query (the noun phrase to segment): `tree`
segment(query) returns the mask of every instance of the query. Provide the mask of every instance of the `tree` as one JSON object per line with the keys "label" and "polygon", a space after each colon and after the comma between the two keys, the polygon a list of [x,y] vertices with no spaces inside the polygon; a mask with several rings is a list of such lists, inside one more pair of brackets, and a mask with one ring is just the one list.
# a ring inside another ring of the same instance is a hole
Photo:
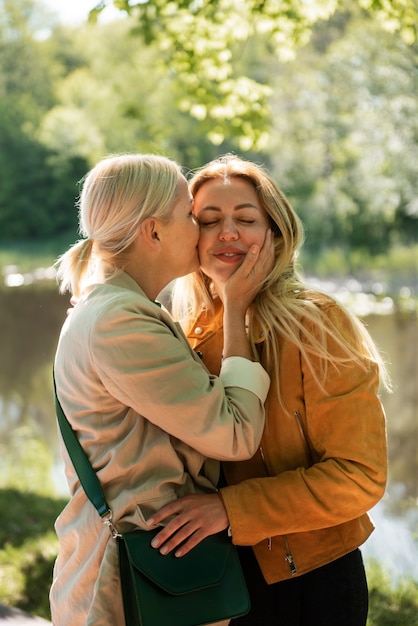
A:
{"label": "tree", "polygon": [[77,155],[66,156],[57,167],[53,152],[39,140],[38,133],[42,118],[55,101],[55,84],[62,71],[62,65],[56,59],[49,41],[39,41],[35,35],[40,29],[42,12],[37,12],[35,3],[31,0],[0,0],[0,167],[2,184],[0,190],[0,236],[1,240],[40,238],[47,238],[69,229],[76,230],[76,217],[71,210],[78,190],[75,183],[85,171],[86,167]]}
{"label": "tree", "polygon": [[384,253],[393,244],[409,244],[416,241],[418,210],[415,191],[418,127],[418,102],[415,96],[418,62],[416,45],[409,46],[400,38],[381,30],[374,22],[364,19],[354,11],[336,15],[328,23],[315,26],[312,41],[298,56],[294,62],[270,66],[273,92],[272,107],[274,118],[270,148],[272,164],[278,178],[297,201],[297,206],[309,230],[308,246],[319,249],[333,244],[367,251],[373,254]]}
{"label": "tree", "polygon": [[133,151],[165,153],[191,169],[216,156],[213,144],[203,135],[196,119],[173,106],[173,102],[181,95],[183,86],[175,77],[167,76],[159,61],[159,52],[154,44],[147,46],[131,33],[135,22],[131,19],[95,25],[85,24],[71,34],[73,48],[82,51],[79,64],[66,74],[57,84],[57,102],[45,115],[40,125],[38,137],[44,145],[54,152],[56,161],[71,154],[83,156],[91,165],[108,153]]}
{"label": "tree", "polygon": [[[231,54],[234,76],[243,78],[241,85],[254,81],[271,92],[262,115],[255,105],[237,112],[240,95],[233,92],[227,110],[220,84],[207,81],[211,104],[197,104],[202,95],[197,74],[189,78],[197,83],[193,116],[186,107],[180,107],[188,93],[184,82],[187,72],[169,71],[157,38],[148,44],[138,35],[135,15],[109,23],[85,24],[78,28],[52,28],[47,39],[40,39],[33,24],[36,11],[25,10],[33,0],[0,2],[0,165],[2,184],[0,188],[0,239],[44,238],[71,230],[76,238],[75,200],[80,190],[77,182],[96,161],[109,153],[133,151],[163,153],[192,169],[226,151],[240,151],[245,157],[265,163],[300,212],[308,230],[307,250],[315,254],[331,243],[380,253],[395,243],[408,244],[416,241],[417,204],[415,190],[415,157],[418,133],[415,77],[418,65],[416,44],[407,44],[402,38],[381,28],[377,20],[366,19],[357,2],[345,2],[347,8],[313,24],[309,42],[301,46],[293,60],[280,61],[269,37],[253,33],[244,44],[232,43]],[[252,122],[253,115],[259,115],[255,127]],[[233,84],[226,78],[227,90]]]}
{"label": "tree", "polygon": [[[177,106],[199,120],[211,141],[218,145],[227,137],[235,137],[242,150],[263,147],[270,120],[269,102],[272,93],[270,87],[251,73],[241,74],[237,70],[239,59],[251,38],[260,36],[267,40],[274,55],[282,61],[293,59],[297,49],[307,44],[311,36],[314,25],[321,20],[326,20],[347,4],[342,0],[319,0],[308,2],[296,0],[142,0],[102,0],[90,14],[90,19],[94,21],[106,5],[110,4],[136,18],[135,32],[148,44],[154,41],[160,50],[161,62],[169,72],[176,74],[183,87],[183,92],[177,101]],[[409,43],[416,41],[418,0],[357,0],[356,4],[368,15],[372,16],[386,29],[397,33]]]}

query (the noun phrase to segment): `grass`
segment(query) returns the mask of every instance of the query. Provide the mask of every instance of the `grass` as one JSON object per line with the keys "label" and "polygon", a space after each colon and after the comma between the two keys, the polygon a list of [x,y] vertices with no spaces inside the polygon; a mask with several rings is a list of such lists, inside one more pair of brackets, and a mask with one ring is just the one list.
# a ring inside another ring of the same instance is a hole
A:
{"label": "grass", "polygon": [[369,584],[369,613],[367,626],[418,626],[418,583],[411,579],[407,579],[395,584],[392,583],[389,573],[382,570],[378,563],[372,562],[367,565]]}
{"label": "grass", "polygon": [[56,518],[67,502],[67,499],[50,497],[33,492],[22,491],[12,488],[0,489],[0,507],[2,511],[2,523],[0,527],[0,603],[20,609],[49,620],[50,616],[48,593],[52,580],[52,569],[58,550],[58,544],[53,525]]}
{"label": "grass", "polygon": [[41,267],[46,268],[51,267],[55,262],[58,256],[64,252],[76,240],[78,236],[72,233],[63,235],[52,240],[44,241],[40,241],[22,242],[18,241],[14,242],[0,242],[0,268],[4,269],[11,266],[15,266],[20,273],[30,273]]}
{"label": "grass", "polygon": [[[67,500],[12,488],[2,488],[0,492],[0,509],[2,513],[2,523],[0,527],[0,603],[15,607],[46,619],[50,620],[48,594],[52,578],[52,569],[58,550],[58,542],[53,529],[55,519],[66,504]],[[370,608],[367,626],[418,626],[418,586],[415,581],[408,579],[396,584],[391,583],[390,572],[384,572],[377,562],[366,563],[368,573],[370,596]]]}

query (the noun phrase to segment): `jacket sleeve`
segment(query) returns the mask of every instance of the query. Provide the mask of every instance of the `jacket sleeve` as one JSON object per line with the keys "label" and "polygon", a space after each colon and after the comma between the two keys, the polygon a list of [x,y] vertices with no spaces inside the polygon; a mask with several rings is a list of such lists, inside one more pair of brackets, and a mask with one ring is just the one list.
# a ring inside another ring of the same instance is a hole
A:
{"label": "jacket sleeve", "polygon": [[190,348],[181,330],[172,322],[170,327],[165,319],[166,314],[152,302],[139,304],[128,298],[123,303],[120,296],[112,309],[112,303],[106,302],[106,312],[98,316],[89,338],[90,356],[100,381],[113,398],[123,405],[130,407],[147,420],[193,448],[205,456],[220,460],[245,459],[253,455],[259,444],[264,426],[264,400],[267,394],[270,379],[260,364],[247,361],[244,365],[245,370],[251,369],[252,375],[245,374],[250,379],[257,379],[258,385],[238,383],[243,358],[225,364],[225,384],[220,377],[212,376]]}
{"label": "jacket sleeve", "polygon": [[[281,441],[265,440],[264,445],[269,476],[249,479],[222,489],[221,494],[227,510],[234,542],[240,545],[253,545],[271,536],[316,530],[334,526],[356,518],[372,508],[383,495],[386,482],[387,464],[385,415],[377,394],[379,382],[377,364],[367,360],[365,370],[354,363],[336,369],[329,365],[324,391],[316,382],[303,358],[301,362],[304,402],[300,408],[308,440],[315,457],[311,467],[296,467],[275,475],[275,460],[287,444],[285,434]],[[337,305],[329,308],[328,313],[345,333],[345,315]],[[336,342],[329,341],[328,349],[338,356],[340,349]],[[268,413],[267,421],[274,420],[275,416]]]}

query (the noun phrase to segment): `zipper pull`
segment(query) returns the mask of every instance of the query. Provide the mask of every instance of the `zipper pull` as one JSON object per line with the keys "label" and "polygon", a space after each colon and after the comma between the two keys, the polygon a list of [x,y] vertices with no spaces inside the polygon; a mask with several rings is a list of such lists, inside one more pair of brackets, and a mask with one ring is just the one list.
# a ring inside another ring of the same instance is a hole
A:
{"label": "zipper pull", "polygon": [[268,537],[267,541],[267,545],[269,552],[272,548],[272,538],[270,537]]}
{"label": "zipper pull", "polygon": [[288,562],[289,566],[292,576],[294,576],[297,572],[297,568],[294,562],[293,556],[289,553],[288,553],[285,558],[286,561]]}

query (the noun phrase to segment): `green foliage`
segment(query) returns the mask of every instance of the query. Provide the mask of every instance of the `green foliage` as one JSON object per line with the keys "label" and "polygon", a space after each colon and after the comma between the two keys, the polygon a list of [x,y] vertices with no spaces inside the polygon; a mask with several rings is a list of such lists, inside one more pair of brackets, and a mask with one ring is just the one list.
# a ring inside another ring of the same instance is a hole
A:
{"label": "green foliage", "polygon": [[[302,4],[289,2],[273,3],[263,3],[263,8],[258,1],[234,2],[222,0],[195,2],[168,2],[162,0],[152,2],[136,3],[118,1],[114,3],[116,7],[129,13],[136,19],[135,32],[141,36],[146,45],[152,44],[158,48],[161,65],[174,74],[182,88],[176,99],[177,107],[198,120],[203,131],[215,145],[221,144],[226,137],[234,137],[241,150],[260,146],[264,139],[269,116],[270,87],[256,79],[249,71],[245,75],[235,72],[235,60],[240,58],[249,40],[256,35],[268,36],[280,58],[294,55],[295,48],[305,42],[312,22],[309,13]],[[90,14],[93,19],[98,12],[94,11]]]}
{"label": "green foliage", "polygon": [[[354,249],[381,258],[391,247],[410,247],[416,243],[417,217],[415,170],[418,109],[414,81],[417,65],[416,44],[409,45],[398,35],[416,1],[394,2],[344,2],[344,12],[336,1],[301,3],[289,0],[282,2],[173,1],[117,2],[118,7],[131,13],[130,17],[108,23],[86,24],[77,29],[51,28],[48,37],[40,37],[42,19],[34,0],[7,1],[0,4],[0,240],[6,242],[22,240],[46,241],[72,233],[71,242],[77,238],[77,201],[80,179],[97,160],[110,153],[138,151],[164,153],[192,169],[229,150],[266,164],[303,219],[307,230],[306,251],[316,259],[329,247],[340,246],[348,257]],[[391,14],[398,20],[393,34],[380,26]]]}
{"label": "green foliage", "polygon": [[[0,485],[6,485],[23,490],[27,489],[36,491],[40,493],[50,493],[54,489],[51,481],[52,471],[52,460],[50,452],[46,447],[44,441],[38,437],[34,438],[32,429],[28,426],[22,425],[14,429],[13,436],[7,437],[2,434],[0,445]],[[37,471],[32,471],[36,465]]]}
{"label": "green foliage", "polygon": [[61,66],[52,55],[54,51],[48,42],[39,41],[34,37],[38,27],[34,0],[21,0],[14,2],[4,0],[0,4],[0,167],[1,174],[0,199],[0,239],[46,238],[71,228],[76,228],[76,217],[73,210],[74,200],[77,195],[76,181],[85,173],[86,165],[78,155],[69,155],[58,166],[54,160],[54,152],[41,142],[37,136],[39,125],[47,110],[53,106],[55,97],[54,93],[56,82],[61,73]]}
{"label": "green foliage", "polygon": [[22,113],[24,112],[26,122],[31,125],[35,125],[39,120],[43,110],[51,106],[53,99],[53,79],[55,75],[55,65],[40,43],[34,40],[33,31],[36,26],[36,20],[33,15],[34,5],[34,0],[20,0],[16,3],[12,0],[1,0],[0,6],[0,100],[3,105],[7,102],[14,105]]}
{"label": "green foliage", "polygon": [[369,613],[367,626],[418,626],[418,583],[410,579],[394,583],[391,579],[389,572],[384,572],[380,566],[375,562],[371,562],[368,566],[369,598]]}
{"label": "green foliage", "polygon": [[[89,15],[93,22],[108,3],[136,18],[136,31],[147,45],[157,45],[165,68],[175,73],[183,88],[182,97],[178,99],[177,106],[202,122],[202,126],[213,143],[219,145],[226,136],[234,136],[241,151],[264,146],[270,118],[269,101],[272,93],[270,87],[248,72],[244,75],[237,70],[237,62],[251,39],[260,38],[269,42],[269,47],[276,58],[283,62],[295,58],[296,50],[308,43],[314,27],[319,21],[328,19],[347,4],[336,0],[319,1],[309,3],[292,0],[277,2],[266,2],[258,0],[167,0],[151,0],[136,2],[129,0],[114,0],[110,2],[102,1]],[[410,44],[416,41],[416,0],[396,0],[389,2],[358,0],[354,5],[373,15],[384,29],[399,33]]]}
{"label": "green foliage", "polygon": [[[75,241],[77,234],[75,230],[71,231],[47,240],[37,240],[27,241],[23,240],[4,243],[0,242],[0,266],[3,274],[18,272],[22,274],[30,274],[34,275],[39,268],[43,269],[47,269],[51,268],[60,254],[61,254]],[[55,281],[51,285],[51,289],[57,289]]]}
{"label": "green foliage", "polygon": [[280,184],[286,188],[307,228],[307,247],[316,254],[337,243],[346,251],[355,249],[381,256],[398,243],[409,245],[417,242],[416,155],[418,102],[413,95],[417,63],[416,51],[353,11],[349,14],[338,14],[330,22],[315,29],[312,43],[303,50],[294,62],[277,67],[272,104],[274,119],[271,146],[271,168]]}
{"label": "green foliage", "polygon": [[0,602],[29,612],[50,620],[48,593],[52,580],[52,570],[58,549],[58,542],[53,529],[54,522],[66,503],[66,499],[57,499],[33,492],[9,488],[0,489],[0,507],[3,512],[0,530]]}
{"label": "green foliage", "polygon": [[417,4],[415,0],[358,0],[359,6],[367,11],[371,12],[375,16],[385,29],[391,32],[398,31],[406,43],[411,44],[417,41]]}
{"label": "green foliage", "polygon": [[[57,517],[66,503],[68,499],[56,499],[50,496],[40,494],[35,490],[27,490],[8,487],[0,488],[0,507],[4,514],[0,528],[0,549],[4,550],[7,546],[22,547],[28,541],[37,540],[46,533],[53,531],[53,525]],[[34,466],[34,473],[37,473],[37,466]]]}
{"label": "green foliage", "polygon": [[77,229],[77,217],[74,205],[79,192],[76,181],[80,179],[87,169],[86,163],[81,159],[67,159],[61,168],[56,167],[51,161],[54,155],[36,140],[28,136],[20,128],[23,124],[23,119],[2,128],[3,118],[0,122],[0,169],[2,173],[2,184],[0,188],[0,238],[4,240],[19,239],[45,239],[73,228],[75,233]]}
{"label": "green foliage", "polygon": [[409,312],[418,311],[418,300],[416,292],[416,286],[418,262],[418,245],[407,247],[397,246],[389,249],[386,253],[379,255],[373,255],[365,250],[354,249],[349,251],[346,247],[325,247],[317,253],[306,247],[301,251],[300,264],[303,273],[310,277],[316,277],[324,279],[333,279],[354,276],[368,285],[377,287],[376,297],[380,300],[390,295],[399,311]]}

